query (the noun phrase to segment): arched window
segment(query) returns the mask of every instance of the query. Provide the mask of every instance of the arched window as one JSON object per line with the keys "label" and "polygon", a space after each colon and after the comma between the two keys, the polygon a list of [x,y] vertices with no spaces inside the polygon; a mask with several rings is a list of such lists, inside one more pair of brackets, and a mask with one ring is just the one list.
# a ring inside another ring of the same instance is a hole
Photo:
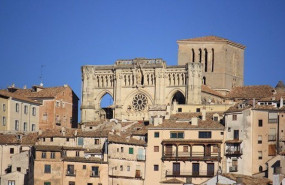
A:
{"label": "arched window", "polygon": [[212,72],[214,72],[214,49],[212,47]]}
{"label": "arched window", "polygon": [[206,79],[205,75],[202,79],[202,84],[205,85],[206,85]]}
{"label": "arched window", "polygon": [[195,62],[195,52],[193,48],[192,51],[192,62]]}
{"label": "arched window", "polygon": [[261,166],[259,166],[259,172],[262,172],[263,171],[263,167]]}
{"label": "arched window", "polygon": [[185,104],[185,98],[183,94],[179,91],[177,91],[174,95],[172,99],[172,105],[175,100],[178,104]]}
{"label": "arched window", "polygon": [[199,61],[201,64],[202,60],[202,51],[203,50],[199,49]]}
{"label": "arched window", "polygon": [[207,72],[208,64],[208,54],[207,49],[204,49],[205,53],[205,72]]}
{"label": "arched window", "polygon": [[109,106],[113,105],[113,100],[112,96],[108,93],[107,93],[101,98],[100,105],[101,109],[103,109],[106,113],[106,118],[108,119],[112,119],[113,117],[113,111],[112,107]]}

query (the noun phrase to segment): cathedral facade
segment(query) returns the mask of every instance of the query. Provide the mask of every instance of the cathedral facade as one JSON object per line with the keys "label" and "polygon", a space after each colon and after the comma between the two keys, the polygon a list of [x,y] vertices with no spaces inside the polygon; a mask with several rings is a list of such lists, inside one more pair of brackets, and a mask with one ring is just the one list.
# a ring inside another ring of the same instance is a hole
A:
{"label": "cathedral facade", "polygon": [[[201,104],[201,86],[205,85],[220,92],[225,94],[230,91],[232,87],[243,85],[244,46],[219,37],[212,36],[182,40],[178,40],[178,65],[174,66],[167,66],[166,62],[161,59],[151,59],[139,58],[128,60],[117,60],[114,65],[90,65],[82,66],[82,93],[81,116],[82,122],[86,122],[108,118],[124,119],[131,120],[149,120],[149,110],[151,106],[163,106],[172,105],[174,101],[180,104],[194,105]],[[108,93],[113,99],[113,105],[106,108],[101,108],[100,104],[102,97]]]}
{"label": "cathedral facade", "polygon": [[113,117],[118,119],[139,120],[148,120],[148,110],[150,106],[159,105],[169,105],[176,101],[181,104],[199,104],[201,101],[201,83],[202,65],[199,63],[189,63],[179,66],[167,66],[165,61],[161,59],[150,59],[138,58],[131,60],[118,60],[114,65],[106,66],[82,66],[82,73],[83,82],[82,87],[82,122],[94,121],[100,119],[102,112],[100,105],[101,100],[104,95],[108,94],[113,98],[114,102],[110,108],[113,112]]}

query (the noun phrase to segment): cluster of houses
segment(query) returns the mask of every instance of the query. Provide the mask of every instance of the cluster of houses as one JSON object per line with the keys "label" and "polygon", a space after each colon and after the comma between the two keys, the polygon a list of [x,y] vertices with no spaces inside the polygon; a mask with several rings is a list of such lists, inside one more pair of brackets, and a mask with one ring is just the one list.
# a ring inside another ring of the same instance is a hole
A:
{"label": "cluster of houses", "polygon": [[[235,87],[226,95],[219,95],[220,99],[228,105],[221,109],[221,105],[211,105],[211,109],[206,105],[191,111],[181,105],[175,103],[166,107],[149,107],[149,116],[154,119],[134,121],[130,120],[104,119],[77,124],[78,98],[69,86],[45,88],[41,85],[22,89],[12,86],[4,90],[0,90],[0,172],[1,184],[16,185],[30,184],[39,185],[138,185],[201,184],[280,184],[284,177],[285,171],[285,103],[285,85],[280,81],[275,88],[264,85]],[[217,96],[214,90],[208,90],[207,93]]]}

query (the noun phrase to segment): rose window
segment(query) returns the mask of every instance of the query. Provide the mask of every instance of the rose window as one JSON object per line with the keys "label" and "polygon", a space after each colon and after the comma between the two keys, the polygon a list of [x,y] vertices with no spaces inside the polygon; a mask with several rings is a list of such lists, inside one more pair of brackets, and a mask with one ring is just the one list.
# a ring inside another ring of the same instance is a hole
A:
{"label": "rose window", "polygon": [[136,112],[137,111],[141,111],[145,109],[147,105],[147,97],[143,94],[136,94],[133,99],[132,104],[132,105]]}

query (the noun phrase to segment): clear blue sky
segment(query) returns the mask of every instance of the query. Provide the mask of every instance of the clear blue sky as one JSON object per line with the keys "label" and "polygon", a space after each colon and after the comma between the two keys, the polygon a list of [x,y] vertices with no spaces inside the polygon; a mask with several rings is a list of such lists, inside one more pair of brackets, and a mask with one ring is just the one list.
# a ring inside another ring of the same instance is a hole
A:
{"label": "clear blue sky", "polygon": [[27,0],[23,1],[9,0],[0,0],[0,60],[1,64],[0,71],[1,76],[0,88],[5,88],[14,82],[18,87],[29,86],[40,83],[41,65],[45,66],[43,70],[43,80],[44,86],[56,86],[68,84],[72,87],[77,95],[81,97],[81,75],[80,66],[85,65],[97,65],[112,64],[118,59],[128,59],[137,57],[162,58],[169,64],[174,66],[177,62],[177,40],[208,35],[217,35],[243,44],[247,46],[245,54],[245,85],[266,84],[275,86],[279,80],[285,81],[285,4],[285,0],[240,0],[236,1],[208,0],[131,0],[98,1],[58,0]]}

